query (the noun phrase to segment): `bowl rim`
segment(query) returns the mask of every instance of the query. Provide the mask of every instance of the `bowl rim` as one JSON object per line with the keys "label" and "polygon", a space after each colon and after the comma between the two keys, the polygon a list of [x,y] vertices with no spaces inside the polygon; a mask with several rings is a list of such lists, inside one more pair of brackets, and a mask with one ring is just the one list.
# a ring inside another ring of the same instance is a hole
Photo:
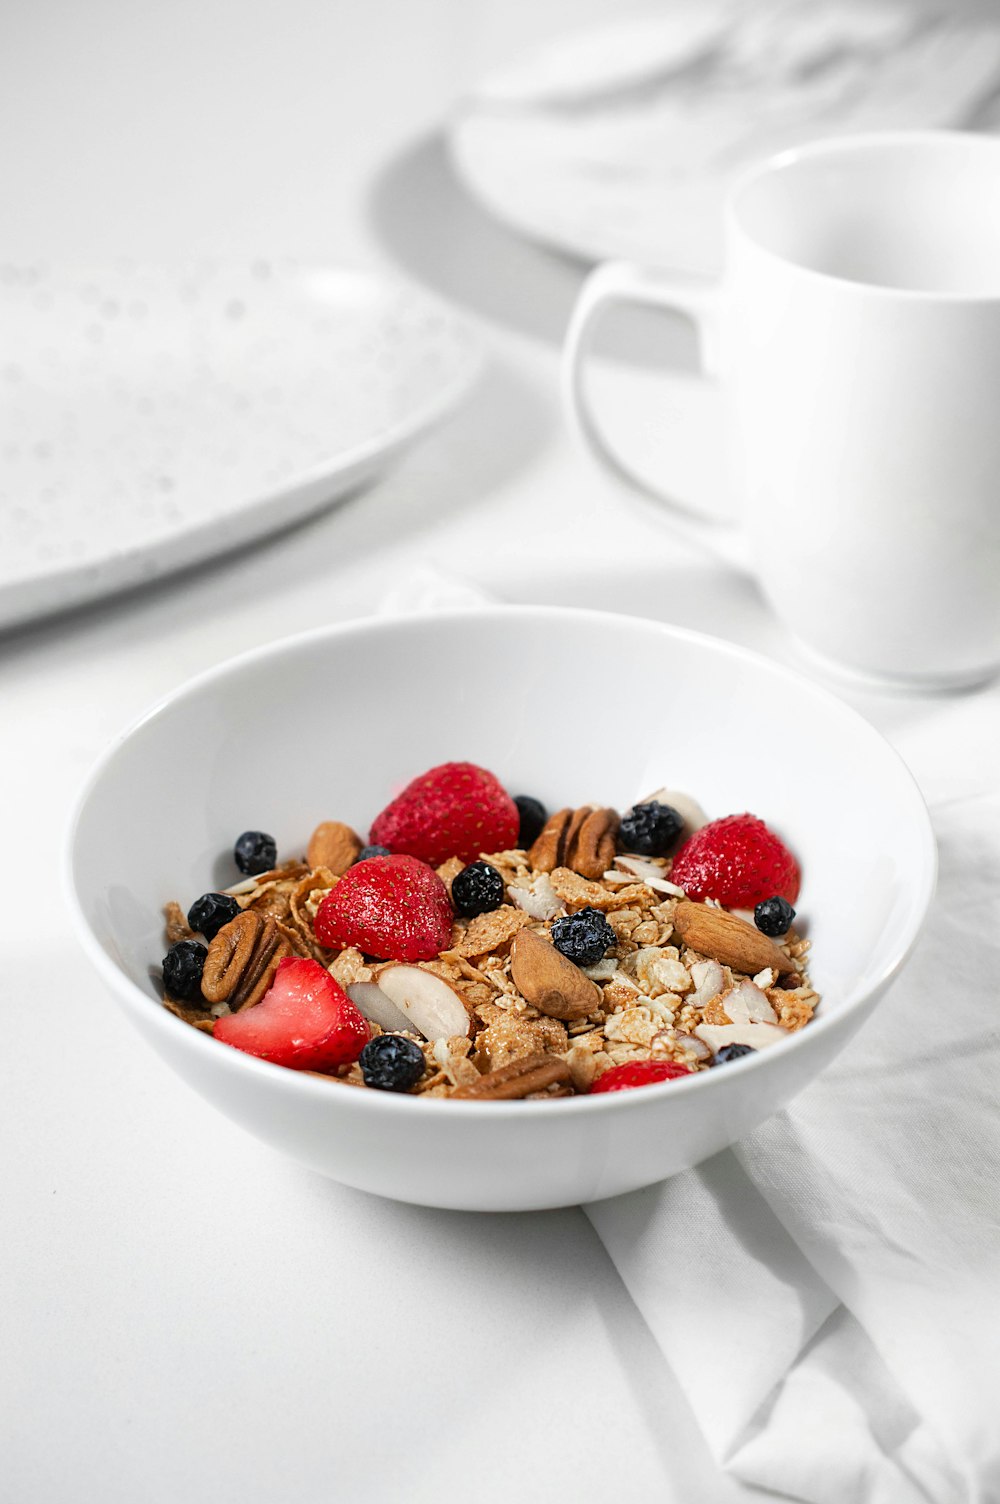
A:
{"label": "bowl rim", "polygon": [[[649,618],[588,608],[540,604],[502,604],[455,608],[447,607],[389,616],[356,617],[295,633],[252,647],[190,677],[155,700],[114,737],[89,770],[74,802],[63,850],[62,879],[72,925],[83,950],[118,1001],[129,1009],[140,1005],[148,1021],[194,1052],[210,1050],[220,1069],[256,1076],[280,1092],[311,1094],[360,1112],[462,1115],[464,1120],[520,1121],[539,1116],[621,1111],[694,1092],[718,1088],[717,1071],[709,1070],[631,1090],[538,1101],[479,1102],[447,1098],[417,1099],[405,1093],[353,1090],[331,1094],[332,1081],[269,1062],[232,1047],[219,1053],[219,1042],[160,1007],[108,956],[90,926],[76,882],[79,828],[91,796],[122,749],[143,727],[181,702],[233,674],[301,650],[320,641],[394,633],[404,626],[494,622],[501,625],[513,618],[557,620],[641,630],[745,663],[811,696],[855,730],[861,730],[890,759],[912,797],[922,839],[923,861],[914,874],[917,885],[913,920],[876,976],[832,1013],[821,1014],[774,1048],[782,1057],[825,1034],[884,992],[911,955],[937,887],[938,854],[928,809],[916,779],[899,752],[877,728],[830,689],[756,651],[706,633]],[[765,1067],[772,1050],[764,1050],[728,1063],[721,1079],[728,1080]]]}

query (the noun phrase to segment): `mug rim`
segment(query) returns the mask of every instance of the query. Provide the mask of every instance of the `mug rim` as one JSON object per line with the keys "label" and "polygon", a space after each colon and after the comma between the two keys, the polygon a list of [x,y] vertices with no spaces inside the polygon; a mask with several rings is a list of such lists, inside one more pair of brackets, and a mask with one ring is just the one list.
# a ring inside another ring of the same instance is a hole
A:
{"label": "mug rim", "polygon": [[[995,292],[944,290],[901,287],[859,280],[818,269],[768,247],[744,225],[740,213],[741,201],[760,181],[799,162],[848,155],[878,147],[936,147],[969,155],[996,155],[1000,160],[1000,138],[979,132],[948,129],[915,129],[876,131],[818,137],[794,147],[784,149],[752,164],[739,175],[726,196],[724,213],[727,243],[744,242],[755,254],[800,277],[826,287],[848,291],[857,296],[946,305],[992,305],[1000,303],[1000,286]],[[726,276],[732,271],[732,256],[727,259]]]}

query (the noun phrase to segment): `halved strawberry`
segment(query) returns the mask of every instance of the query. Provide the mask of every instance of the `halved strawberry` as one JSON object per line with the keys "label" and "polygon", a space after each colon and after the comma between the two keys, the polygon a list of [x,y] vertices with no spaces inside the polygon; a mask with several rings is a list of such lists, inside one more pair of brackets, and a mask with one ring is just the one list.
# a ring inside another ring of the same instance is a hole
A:
{"label": "halved strawberry", "polygon": [[726,907],[752,909],[760,901],[779,895],[794,904],[799,894],[800,870],[797,861],[777,835],[760,818],[748,813],[731,815],[711,822],[694,833],[677,852],[670,873],[670,880],[683,888],[693,900],[715,899]]}
{"label": "halved strawberry", "polygon": [[601,1075],[590,1089],[590,1094],[611,1092],[639,1087],[681,1077],[691,1073],[690,1068],[677,1062],[665,1061],[639,1060],[612,1067]]}
{"label": "halved strawberry", "polygon": [[214,1038],[252,1055],[293,1069],[332,1072],[356,1060],[371,1036],[368,1022],[322,965],[313,959],[286,956],[279,962],[271,988],[259,1003],[238,1013],[218,1018],[213,1029]]}
{"label": "halved strawberry", "polygon": [[411,962],[432,959],[451,944],[453,908],[444,883],[426,863],[405,855],[372,857],[349,868],[319,905],[314,924],[318,944],[331,948],[356,947],[368,956]]}
{"label": "halved strawberry", "polygon": [[373,821],[369,839],[374,844],[386,846],[391,852],[412,855],[435,867],[453,856],[470,863],[481,854],[509,849],[516,844],[521,819],[516,805],[492,772],[468,762],[451,762],[433,768],[412,781]]}

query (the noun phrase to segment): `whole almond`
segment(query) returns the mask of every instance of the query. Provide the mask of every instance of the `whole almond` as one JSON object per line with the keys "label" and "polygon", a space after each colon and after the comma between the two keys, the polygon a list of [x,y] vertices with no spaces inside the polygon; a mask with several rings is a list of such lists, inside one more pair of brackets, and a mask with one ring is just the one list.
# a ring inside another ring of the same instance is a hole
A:
{"label": "whole almond", "polygon": [[325,867],[338,878],[354,863],[363,845],[361,838],[346,824],[336,821],[326,821],[317,826],[310,839],[307,850],[307,857],[311,868]]}
{"label": "whole almond", "polygon": [[531,930],[523,928],[515,938],[511,952],[511,975],[515,985],[527,1002],[549,1017],[569,1021],[585,1017],[601,1003],[601,993],[596,984],[550,942]]}
{"label": "whole almond", "polygon": [[720,909],[688,900],[677,902],[673,917],[674,928],[686,944],[703,955],[746,975],[753,976],[768,967],[779,973],[794,972],[796,966],[769,937],[739,917]]}

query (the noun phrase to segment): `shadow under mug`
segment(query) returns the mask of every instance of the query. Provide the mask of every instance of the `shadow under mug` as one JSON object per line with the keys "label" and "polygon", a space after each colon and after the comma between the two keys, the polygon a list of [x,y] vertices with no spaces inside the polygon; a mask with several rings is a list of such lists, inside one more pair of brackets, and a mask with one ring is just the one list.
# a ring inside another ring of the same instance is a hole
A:
{"label": "shadow under mug", "polygon": [[895,132],[819,141],[777,156],[745,174],[729,195],[726,214],[726,272],[721,285],[616,261],[597,268],[584,285],[570,324],[564,355],[564,393],[571,420],[596,456],[619,477],[645,487],[604,439],[583,378],[599,317],[616,301],[669,309],[687,315],[698,328],[703,372],[720,385],[740,513],[738,530],[696,515],[664,495],[672,527],[751,567],[777,615],[805,648],[843,672],[922,689],[982,683],[1000,668],[1000,140],[961,132]]}

